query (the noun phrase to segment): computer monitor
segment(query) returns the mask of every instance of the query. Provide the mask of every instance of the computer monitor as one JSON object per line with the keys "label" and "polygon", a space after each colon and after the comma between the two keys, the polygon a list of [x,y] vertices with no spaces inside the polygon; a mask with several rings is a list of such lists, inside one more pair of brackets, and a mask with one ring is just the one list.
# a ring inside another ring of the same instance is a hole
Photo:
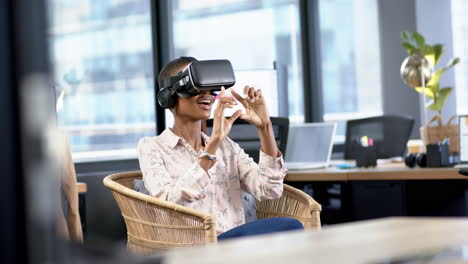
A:
{"label": "computer monitor", "polygon": [[460,163],[468,164],[468,115],[462,115],[460,116],[459,117],[459,142],[460,146],[459,150],[460,156]]}

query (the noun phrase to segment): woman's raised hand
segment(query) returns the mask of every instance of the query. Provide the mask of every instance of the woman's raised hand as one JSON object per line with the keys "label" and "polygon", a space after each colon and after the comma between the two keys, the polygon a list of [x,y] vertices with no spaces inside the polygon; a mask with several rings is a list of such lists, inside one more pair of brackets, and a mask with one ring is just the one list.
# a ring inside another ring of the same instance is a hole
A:
{"label": "woman's raised hand", "polygon": [[260,89],[256,90],[250,86],[245,86],[244,89],[245,98],[241,97],[234,89],[230,89],[232,94],[244,107],[247,113],[240,115],[240,118],[245,120],[258,128],[264,128],[271,123],[269,115],[266,104],[264,98]]}

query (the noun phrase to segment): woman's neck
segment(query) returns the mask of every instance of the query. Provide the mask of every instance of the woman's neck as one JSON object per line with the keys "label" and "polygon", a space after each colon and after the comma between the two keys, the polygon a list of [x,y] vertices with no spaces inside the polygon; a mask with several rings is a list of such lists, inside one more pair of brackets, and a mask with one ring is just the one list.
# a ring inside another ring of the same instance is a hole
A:
{"label": "woman's neck", "polygon": [[203,147],[203,143],[201,133],[201,120],[194,121],[182,120],[178,120],[176,117],[172,131],[172,132],[178,136],[183,138],[191,145],[194,150],[198,152]]}

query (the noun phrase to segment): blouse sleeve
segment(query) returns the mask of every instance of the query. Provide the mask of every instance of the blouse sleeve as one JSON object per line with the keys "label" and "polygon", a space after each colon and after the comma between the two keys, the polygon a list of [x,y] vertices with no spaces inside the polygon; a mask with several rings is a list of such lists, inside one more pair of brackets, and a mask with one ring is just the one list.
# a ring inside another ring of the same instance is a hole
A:
{"label": "blouse sleeve", "polygon": [[284,165],[282,154],[278,157],[271,157],[260,150],[259,163],[255,163],[251,157],[247,154],[244,151],[238,144],[231,141],[235,152],[237,153],[237,162],[242,189],[247,192],[252,194],[259,200],[275,199],[281,197],[283,190],[283,180],[287,173],[287,170]]}

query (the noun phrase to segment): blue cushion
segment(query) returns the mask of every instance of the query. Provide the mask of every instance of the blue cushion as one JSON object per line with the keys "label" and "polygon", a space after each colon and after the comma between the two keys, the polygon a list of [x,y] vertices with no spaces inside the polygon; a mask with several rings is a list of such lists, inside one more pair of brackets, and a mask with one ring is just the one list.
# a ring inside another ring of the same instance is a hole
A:
{"label": "blue cushion", "polygon": [[248,223],[257,220],[256,213],[256,201],[255,197],[251,194],[246,192],[242,192],[242,198],[244,210],[245,218],[245,222]]}
{"label": "blue cushion", "polygon": [[143,180],[134,180],[133,183],[133,188],[134,190],[147,195],[150,195],[149,191],[146,188]]}

